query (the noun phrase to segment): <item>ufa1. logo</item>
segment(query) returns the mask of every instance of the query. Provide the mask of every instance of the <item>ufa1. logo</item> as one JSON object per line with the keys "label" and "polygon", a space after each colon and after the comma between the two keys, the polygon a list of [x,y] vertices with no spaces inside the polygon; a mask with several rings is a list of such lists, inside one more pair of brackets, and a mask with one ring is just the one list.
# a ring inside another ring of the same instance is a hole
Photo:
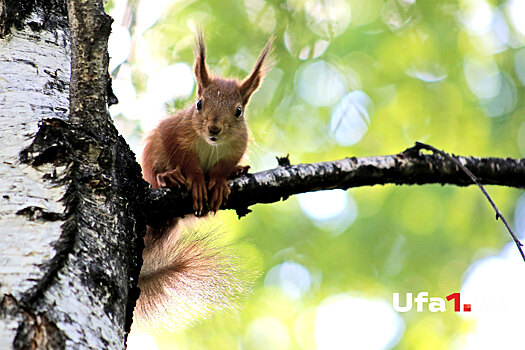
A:
{"label": "ufa1. logo", "polygon": [[[416,312],[423,312],[428,302],[428,310],[431,312],[446,312],[446,303],[444,298],[438,297],[429,297],[429,292],[419,292],[415,298],[413,298],[412,293],[406,293],[404,306],[400,306],[400,293],[393,293],[393,307],[396,312],[407,312],[412,310],[414,302],[416,305]],[[463,310],[461,310],[460,293],[452,293],[445,298],[448,301],[454,300],[454,312],[471,312],[471,304],[463,304]]]}

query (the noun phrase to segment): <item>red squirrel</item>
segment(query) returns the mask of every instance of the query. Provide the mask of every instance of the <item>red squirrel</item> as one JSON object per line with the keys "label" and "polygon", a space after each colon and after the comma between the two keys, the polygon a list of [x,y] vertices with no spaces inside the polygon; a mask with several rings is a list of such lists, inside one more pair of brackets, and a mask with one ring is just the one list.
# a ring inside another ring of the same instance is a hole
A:
{"label": "red squirrel", "polygon": [[[267,61],[272,43],[271,37],[260,54],[251,73],[242,81],[211,76],[205,61],[206,50],[203,35],[198,34],[196,40],[194,71],[197,85],[197,99],[192,105],[165,119],[147,136],[141,163],[144,179],[154,187],[177,187],[183,184],[192,193],[193,209],[198,217],[207,210],[216,212],[227,199],[230,191],[226,180],[248,171],[249,167],[238,165],[246,151],[249,136],[245,118],[245,110],[250,98],[260,85],[269,68]],[[216,246],[215,239],[208,234],[181,229],[179,219],[174,218],[163,229],[148,227],[144,242],[143,265],[139,278],[141,295],[137,303],[138,320],[162,317],[171,316],[170,322],[186,313],[201,315],[208,313],[208,309],[223,308],[209,304],[226,302],[243,288],[235,274],[236,267],[232,265],[231,257],[221,248]]]}
{"label": "red squirrel", "polygon": [[[248,142],[248,130],[244,116],[246,106],[251,96],[259,86],[267,70],[265,64],[272,42],[271,38],[261,53],[250,75],[241,82],[235,79],[227,79],[211,76],[205,62],[205,46],[202,34],[197,40],[194,70],[197,83],[197,102],[172,116],[163,120],[147,137],[142,159],[143,177],[154,187],[160,187],[185,185],[192,194],[194,211],[201,213],[205,206],[216,212],[227,198],[230,192],[226,180],[234,175],[243,172],[248,169],[238,165],[246,150]],[[205,184],[206,174],[209,178],[208,185]]]}

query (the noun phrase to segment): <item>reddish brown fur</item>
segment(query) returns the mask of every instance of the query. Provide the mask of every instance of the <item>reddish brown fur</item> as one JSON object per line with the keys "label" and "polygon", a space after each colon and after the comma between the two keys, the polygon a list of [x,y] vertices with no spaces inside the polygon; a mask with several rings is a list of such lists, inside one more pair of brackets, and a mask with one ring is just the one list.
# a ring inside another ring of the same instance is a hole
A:
{"label": "reddish brown fur", "polygon": [[220,310],[235,310],[238,306],[239,299],[250,289],[249,285],[252,277],[244,271],[240,271],[238,260],[230,247],[219,242],[219,233],[209,229],[204,233],[191,229],[183,228],[179,226],[162,240],[156,242],[156,244],[147,246],[143,254],[144,262],[139,279],[141,294],[137,302],[134,321],[134,325],[154,327],[162,326],[172,330],[194,323],[197,319],[207,317],[210,313]]}
{"label": "reddish brown fur", "polygon": [[[142,158],[143,177],[155,188],[160,187],[185,185],[192,193],[194,210],[200,214],[206,205],[209,210],[217,211],[230,193],[226,180],[240,172],[246,171],[248,167],[240,167],[239,163],[247,148],[248,132],[244,116],[245,109],[250,97],[260,85],[268,68],[265,64],[272,42],[271,38],[261,53],[250,75],[243,82],[211,76],[206,65],[204,39],[200,34],[197,39],[194,70],[197,83],[197,101],[201,101],[202,109],[198,111],[195,104],[165,119],[147,136]],[[145,239],[144,262],[139,279],[139,286],[142,292],[137,304],[137,315],[140,320],[172,315],[183,318],[183,313],[202,314],[209,310],[222,308],[218,300],[226,307],[233,302],[234,296],[242,291],[242,285],[234,273],[237,269],[224,249],[218,247],[209,236],[181,230],[179,220],[175,218],[162,229],[148,228]],[[242,107],[242,115],[236,118],[235,113],[238,107]],[[198,309],[199,303],[205,303]]]}
{"label": "reddish brown fur", "polygon": [[[210,210],[217,211],[222,203],[226,200],[230,191],[225,181],[236,172],[239,163],[247,148],[248,132],[244,117],[244,111],[250,97],[260,85],[267,69],[264,63],[268,56],[272,42],[271,38],[261,53],[251,74],[243,81],[213,77],[209,74],[205,61],[205,48],[202,35],[198,35],[194,68],[197,84],[198,99],[202,104],[202,109],[198,111],[195,104],[162,121],[148,136],[142,158],[144,178],[154,187],[175,186],[185,184],[192,193],[195,211],[201,212],[207,203]],[[241,118],[235,117],[235,112],[238,107],[242,108]],[[209,179],[208,186],[205,185],[205,174]],[[216,137],[216,142],[210,141],[211,137]],[[215,161],[210,161],[216,151]],[[211,132],[219,130],[218,136]],[[208,190],[211,191],[208,204]]]}

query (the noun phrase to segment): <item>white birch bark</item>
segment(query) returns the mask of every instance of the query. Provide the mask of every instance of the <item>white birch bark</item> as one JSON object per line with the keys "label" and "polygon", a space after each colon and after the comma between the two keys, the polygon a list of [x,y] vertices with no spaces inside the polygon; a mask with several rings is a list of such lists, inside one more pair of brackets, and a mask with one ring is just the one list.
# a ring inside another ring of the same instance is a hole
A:
{"label": "white birch bark", "polygon": [[[65,205],[62,200],[66,192],[68,183],[55,181],[67,174],[68,168],[47,163],[37,166],[23,164],[19,159],[20,152],[31,144],[42,120],[52,118],[67,120],[69,112],[70,51],[69,42],[69,33],[59,28],[49,31],[42,25],[38,31],[27,23],[42,23],[44,15],[38,12],[32,14],[21,31],[13,28],[12,33],[0,39],[0,294],[0,349],[22,348],[63,348],[120,349],[125,347],[125,331],[105,308],[108,301],[94,293],[94,289],[82,281],[84,261],[78,264],[81,254],[67,254],[62,258],[63,266],[54,266],[63,231]],[[87,250],[82,241],[75,236],[73,245],[75,250]],[[89,256],[90,251],[83,251],[84,255]],[[96,237],[98,233],[92,231],[92,236]],[[107,271],[109,277],[115,271]]]}
{"label": "white birch bark", "polygon": [[[52,244],[60,238],[62,221],[41,221],[26,215],[19,215],[24,209],[58,213],[62,213],[65,209],[60,201],[65,192],[65,188],[43,180],[43,176],[55,170],[51,165],[44,165],[38,169],[21,163],[19,159],[20,152],[31,143],[41,120],[46,117],[66,118],[69,104],[67,87],[70,73],[70,57],[66,34],[58,29],[55,33],[43,31],[36,33],[27,26],[22,31],[15,30],[0,41],[0,225],[0,292],[2,297],[9,295],[15,300],[19,300],[41,280],[46,272],[39,266],[44,262],[49,260],[56,254]],[[11,349],[19,322],[8,322],[4,319],[0,326],[0,349]],[[60,91],[54,89],[52,83],[62,81],[66,86]],[[39,22],[43,20],[42,14],[34,14],[28,21]]]}

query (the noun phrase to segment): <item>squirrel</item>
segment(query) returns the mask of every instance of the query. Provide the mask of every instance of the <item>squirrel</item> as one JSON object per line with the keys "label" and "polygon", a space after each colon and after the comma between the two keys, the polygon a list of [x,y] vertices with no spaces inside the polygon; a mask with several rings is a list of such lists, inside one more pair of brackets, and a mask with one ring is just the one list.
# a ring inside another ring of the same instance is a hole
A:
{"label": "squirrel", "polygon": [[[273,40],[272,36],[260,54],[251,73],[242,81],[211,76],[205,61],[206,52],[203,34],[199,32],[196,37],[194,70],[197,86],[197,100],[192,105],[163,120],[146,137],[141,163],[144,178],[153,188],[184,186],[192,193],[194,216],[204,216],[208,210],[216,213],[231,193],[226,180],[247,173],[249,166],[238,165],[247,150],[249,134],[245,119],[245,110],[251,96],[257,90],[271,66],[267,63]],[[181,324],[189,324],[197,317],[207,316],[215,310],[233,307],[238,296],[242,294],[245,288],[239,278],[235,258],[227,248],[218,246],[214,232],[200,232],[188,226],[186,221],[174,218],[160,228],[148,227],[144,241],[143,263],[138,282],[141,293],[138,301],[135,315],[139,323],[156,324],[160,322],[167,328],[176,328]]]}

